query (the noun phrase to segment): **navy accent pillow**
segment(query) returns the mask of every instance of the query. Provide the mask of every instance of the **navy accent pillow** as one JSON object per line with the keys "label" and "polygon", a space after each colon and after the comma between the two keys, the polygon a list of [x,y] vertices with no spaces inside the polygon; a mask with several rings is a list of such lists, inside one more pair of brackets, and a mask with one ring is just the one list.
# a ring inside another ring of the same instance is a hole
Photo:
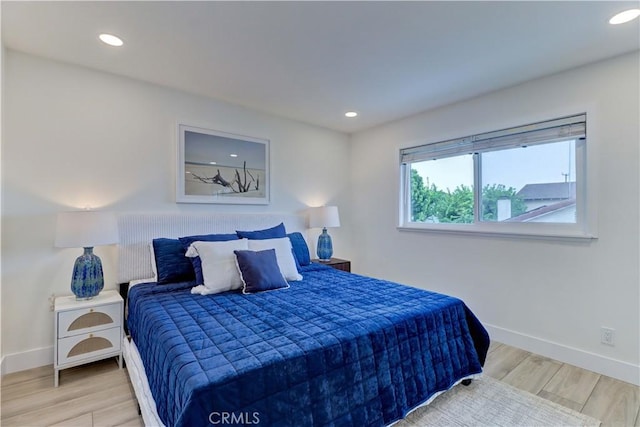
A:
{"label": "navy accent pillow", "polygon": [[296,268],[299,274],[300,272],[301,274],[302,268],[300,264],[293,248],[292,249],[292,253]]}
{"label": "navy accent pillow", "polygon": [[287,234],[291,242],[294,255],[297,263],[301,266],[306,266],[310,264],[310,255],[308,247],[306,242],[303,236],[300,232],[295,232],[293,233]]}
{"label": "navy accent pillow", "polygon": [[242,293],[246,294],[289,287],[278,266],[275,249],[268,249],[263,251],[235,250],[236,259],[238,268],[241,274],[242,281],[244,285]]}
{"label": "navy accent pillow", "polygon": [[236,231],[239,238],[246,238],[252,240],[262,240],[276,238],[282,238],[286,237],[286,230],[284,224],[280,222],[280,224],[271,228],[266,229],[262,230],[250,231]]}
{"label": "navy accent pillow", "polygon": [[159,284],[180,282],[194,280],[195,276],[192,264],[189,258],[185,257],[185,250],[178,239],[158,238],[152,241],[154,252],[157,274],[157,281]]}
{"label": "navy accent pillow", "polygon": [[[191,244],[196,241],[222,241],[239,240],[238,234],[209,234],[207,235],[198,235],[182,237],[178,239],[182,245],[184,250],[183,255]],[[202,265],[200,257],[187,258],[192,265],[195,275],[196,284],[200,285],[204,284],[202,269]]]}

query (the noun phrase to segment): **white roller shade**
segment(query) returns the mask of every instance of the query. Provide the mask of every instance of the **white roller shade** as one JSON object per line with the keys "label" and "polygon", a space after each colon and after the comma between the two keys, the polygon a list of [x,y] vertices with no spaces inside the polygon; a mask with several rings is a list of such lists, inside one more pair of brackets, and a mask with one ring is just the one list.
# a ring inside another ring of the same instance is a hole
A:
{"label": "white roller shade", "polygon": [[573,116],[486,133],[413,147],[399,150],[401,163],[408,163],[467,154],[478,153],[514,147],[521,147],[586,137],[586,113]]}

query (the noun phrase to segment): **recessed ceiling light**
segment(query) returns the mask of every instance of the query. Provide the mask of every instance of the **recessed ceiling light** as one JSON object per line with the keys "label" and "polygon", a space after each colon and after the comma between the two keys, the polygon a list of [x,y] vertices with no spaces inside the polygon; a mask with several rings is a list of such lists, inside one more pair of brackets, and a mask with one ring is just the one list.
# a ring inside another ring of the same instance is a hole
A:
{"label": "recessed ceiling light", "polygon": [[349,118],[353,118],[359,115],[358,114],[358,113],[354,111],[350,111],[345,113],[345,116]]}
{"label": "recessed ceiling light", "polygon": [[123,45],[123,40],[118,37],[114,35],[113,35],[105,33],[99,35],[99,39],[103,42],[111,46],[115,46],[118,47]]}
{"label": "recessed ceiling light", "polygon": [[625,23],[630,21],[640,16],[640,9],[630,9],[619,13],[612,17],[609,21],[609,23],[615,25]]}
{"label": "recessed ceiling light", "polygon": [[230,154],[230,157],[234,157],[234,158],[239,156],[236,154]]}
{"label": "recessed ceiling light", "polygon": [[212,161],[213,162],[209,162],[209,164],[214,165],[218,164],[217,163]]}

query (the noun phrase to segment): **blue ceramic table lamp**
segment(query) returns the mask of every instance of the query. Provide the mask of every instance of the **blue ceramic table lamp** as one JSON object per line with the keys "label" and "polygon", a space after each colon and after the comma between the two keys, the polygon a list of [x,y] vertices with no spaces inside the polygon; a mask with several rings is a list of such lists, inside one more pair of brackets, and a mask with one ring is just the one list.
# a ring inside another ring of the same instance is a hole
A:
{"label": "blue ceramic table lamp", "polygon": [[113,214],[106,212],[86,210],[85,211],[63,212],[58,214],[57,223],[55,246],[62,248],[80,247],[84,248],[84,253],[76,259],[71,282],[71,290],[78,300],[90,299],[98,295],[104,286],[104,280],[101,259],[93,253],[93,247],[97,246],[114,244],[118,242],[118,233],[116,220]]}
{"label": "blue ceramic table lamp", "polygon": [[317,255],[320,261],[329,261],[333,254],[332,240],[327,232],[327,228],[340,226],[340,222],[338,208],[335,206],[323,206],[310,209],[309,224],[310,228],[323,228],[322,234],[318,237],[317,250]]}

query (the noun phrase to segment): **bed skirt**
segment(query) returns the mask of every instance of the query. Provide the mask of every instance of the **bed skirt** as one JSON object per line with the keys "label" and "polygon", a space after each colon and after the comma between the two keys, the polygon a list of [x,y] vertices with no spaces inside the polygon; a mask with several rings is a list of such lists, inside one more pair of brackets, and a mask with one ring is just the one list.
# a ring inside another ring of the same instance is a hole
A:
{"label": "bed skirt", "polygon": [[150,389],[143,363],[135,343],[130,338],[125,336],[123,339],[123,353],[126,366],[138,403],[145,426],[165,427],[160,418],[157,412],[156,405]]}

